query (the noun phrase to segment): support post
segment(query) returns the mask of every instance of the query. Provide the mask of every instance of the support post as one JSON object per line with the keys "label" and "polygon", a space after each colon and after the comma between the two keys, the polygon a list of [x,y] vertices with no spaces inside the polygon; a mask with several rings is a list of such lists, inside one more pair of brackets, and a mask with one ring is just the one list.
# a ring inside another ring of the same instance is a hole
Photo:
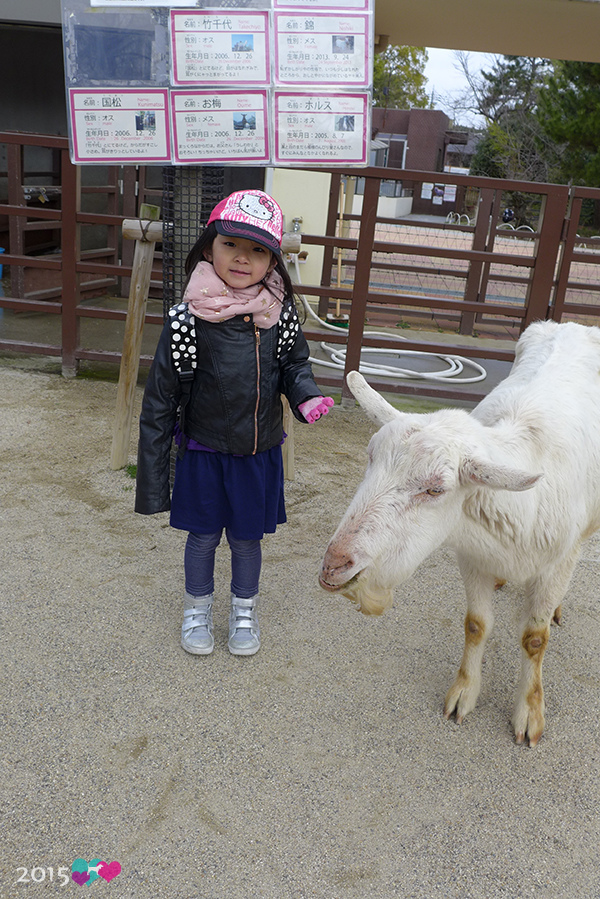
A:
{"label": "support post", "polygon": [[550,315],[553,299],[557,261],[565,221],[568,211],[570,187],[561,185],[554,185],[544,196],[538,229],[539,234],[534,266],[527,296],[526,315],[522,322],[522,331],[533,321],[547,319]]}
{"label": "support post", "polygon": [[343,408],[354,408],[355,400],[346,382],[346,376],[350,370],[359,370],[365,319],[369,292],[370,276],[375,235],[381,178],[377,177],[367,177],[365,181],[362,216],[356,263],[346,357],[341,403]]}
{"label": "support post", "polygon": [[65,378],[72,378],[77,375],[78,367],[77,351],[80,343],[79,331],[80,327],[78,309],[81,297],[80,288],[81,277],[77,269],[81,255],[81,226],[76,218],[81,209],[81,167],[71,163],[68,150],[64,148],[61,152],[62,162],[61,263],[62,267],[62,308],[61,312],[62,344],[62,373]]}
{"label": "support post", "polygon": [[127,463],[135,390],[138,376],[142,337],[155,247],[155,243],[162,240],[162,222],[158,221],[161,208],[144,204],[140,207],[140,220],[123,220],[122,231],[123,237],[136,240],[120,369],[110,463],[112,470],[122,469]]}
{"label": "support post", "polygon": [[283,405],[283,427],[286,437],[282,448],[282,452],[284,472],[284,478],[287,480],[295,480],[295,474],[294,437],[294,416],[288,401],[282,394],[281,400]]}

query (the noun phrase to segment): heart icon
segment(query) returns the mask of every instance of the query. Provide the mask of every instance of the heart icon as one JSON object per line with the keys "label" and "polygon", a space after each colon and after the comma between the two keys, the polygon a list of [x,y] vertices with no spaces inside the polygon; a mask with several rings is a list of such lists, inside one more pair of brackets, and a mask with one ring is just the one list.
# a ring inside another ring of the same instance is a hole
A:
{"label": "heart icon", "polygon": [[113,861],[108,864],[102,861],[99,867],[99,875],[107,882],[113,879],[121,873],[121,864],[117,861]]}
{"label": "heart icon", "polygon": [[99,878],[99,870],[101,865],[103,864],[100,858],[96,858],[88,863],[88,872],[90,877],[89,884],[90,884]]}
{"label": "heart icon", "polygon": [[88,864],[86,860],[82,858],[76,858],[72,864],[72,879],[80,885],[88,883],[89,879]]}
{"label": "heart icon", "polygon": [[89,864],[84,858],[76,858],[72,864],[72,879],[77,883],[81,885],[86,884],[90,884],[99,878],[98,868],[103,864],[100,858],[93,859]]}

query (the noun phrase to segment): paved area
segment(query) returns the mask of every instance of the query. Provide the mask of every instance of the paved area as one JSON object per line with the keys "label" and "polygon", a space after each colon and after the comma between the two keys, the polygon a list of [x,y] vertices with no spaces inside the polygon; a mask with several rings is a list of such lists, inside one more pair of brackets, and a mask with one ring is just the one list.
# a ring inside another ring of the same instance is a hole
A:
{"label": "paved area", "polygon": [[553,630],[545,666],[547,730],[536,751],[514,745],[509,722],[518,671],[518,590],[509,584],[498,594],[496,627],[487,652],[480,705],[461,727],[442,718],[442,699],[460,660],[464,609],[461,581],[452,554],[440,548],[395,595],[395,608],[380,618],[363,618],[345,599],[320,592],[316,577],[325,546],[362,474],[371,426],[362,413],[335,410],[315,427],[295,427],[296,479],[287,485],[288,523],[265,540],[261,619],[264,647],[251,659],[232,658],[226,650],[228,565],[225,552],[218,553],[217,647],[211,658],[190,658],[179,647],[183,535],[170,529],[167,516],[134,516],[131,478],[108,467],[116,384],[89,380],[65,381],[51,370],[36,371],[2,362],[0,369],[0,520],[1,648],[3,668],[0,780],[0,898],[80,894],[76,881],[61,886],[61,865],[71,874],[73,860],[118,862],[122,871],[111,881],[91,884],[93,892],[119,899],[457,899],[600,897],[600,778],[598,767],[600,716],[600,543],[594,538],[586,547],[564,607],[564,625]]}

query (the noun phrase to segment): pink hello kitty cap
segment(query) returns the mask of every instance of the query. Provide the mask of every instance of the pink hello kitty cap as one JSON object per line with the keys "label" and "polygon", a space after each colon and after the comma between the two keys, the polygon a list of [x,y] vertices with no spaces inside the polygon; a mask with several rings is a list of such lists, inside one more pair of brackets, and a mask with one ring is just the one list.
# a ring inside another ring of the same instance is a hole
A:
{"label": "pink hello kitty cap", "polygon": [[283,218],[281,208],[269,195],[260,190],[252,189],[234,192],[219,203],[212,211],[207,224],[214,222],[218,233],[224,236],[235,236],[252,240],[264,246],[279,256],[281,251],[280,245],[283,231]]}

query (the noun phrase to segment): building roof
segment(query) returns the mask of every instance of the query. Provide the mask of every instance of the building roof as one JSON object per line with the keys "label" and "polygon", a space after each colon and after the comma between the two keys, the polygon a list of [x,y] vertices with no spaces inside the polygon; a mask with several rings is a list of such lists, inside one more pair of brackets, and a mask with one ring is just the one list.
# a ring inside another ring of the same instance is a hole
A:
{"label": "building roof", "polygon": [[435,47],[514,55],[600,62],[600,2],[596,0],[501,0],[454,0],[450,3],[445,0],[375,0],[375,41],[379,49],[385,49],[386,43],[414,46]]}

